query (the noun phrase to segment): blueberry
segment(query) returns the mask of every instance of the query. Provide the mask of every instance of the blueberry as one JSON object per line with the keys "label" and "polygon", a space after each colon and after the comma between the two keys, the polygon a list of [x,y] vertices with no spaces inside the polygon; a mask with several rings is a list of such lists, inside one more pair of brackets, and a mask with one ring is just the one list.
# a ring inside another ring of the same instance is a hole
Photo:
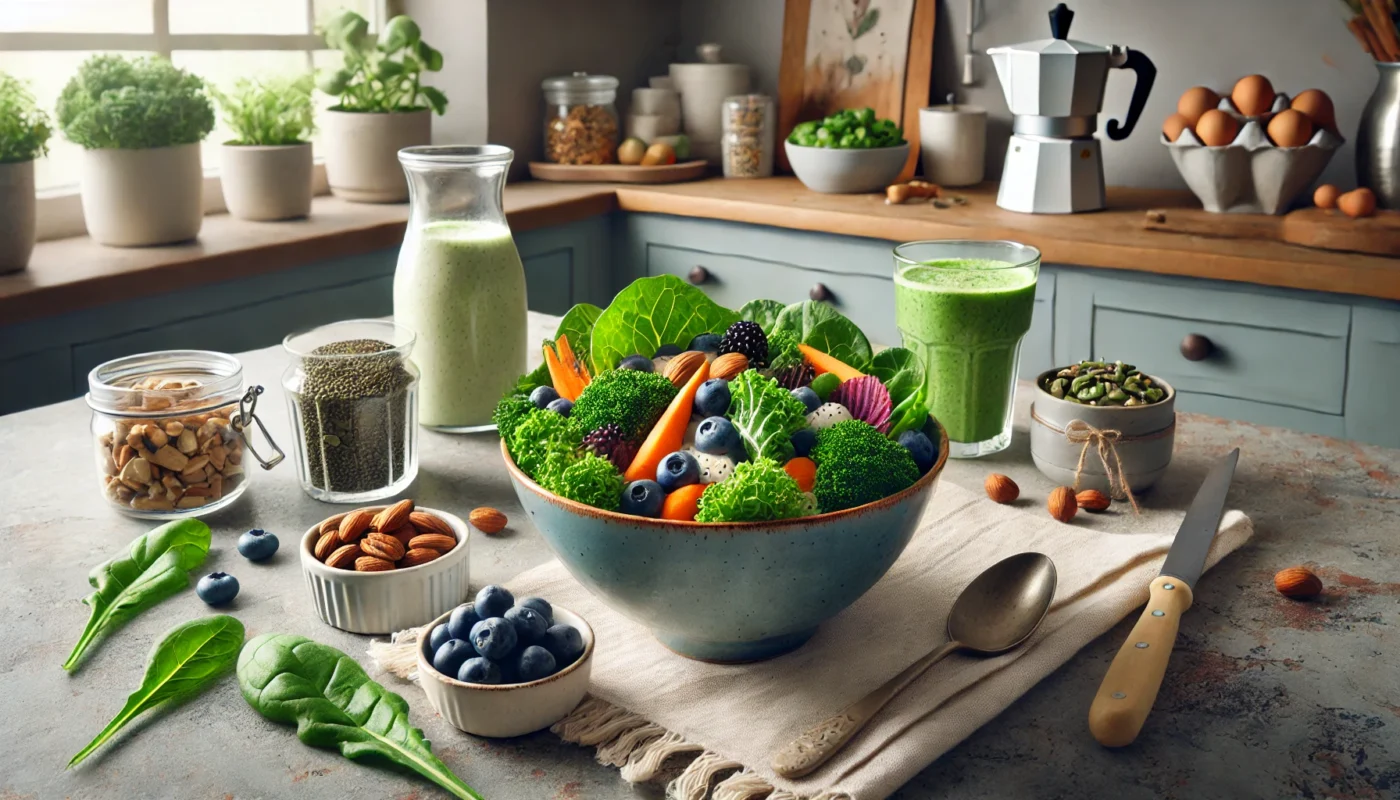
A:
{"label": "blueberry", "polygon": [[697,459],[689,453],[677,451],[670,454],[663,458],[657,469],[657,482],[663,490],[669,493],[683,486],[699,482],[700,468]]}
{"label": "blueberry", "polygon": [[530,402],[538,408],[542,409],[547,408],[550,403],[560,398],[558,392],[551,386],[539,386],[534,389],[529,396]]}
{"label": "blueberry", "polygon": [[515,627],[518,642],[526,644],[533,644],[542,639],[550,624],[545,617],[533,609],[519,606],[515,606],[505,613],[504,618]]}
{"label": "blueberry", "polygon": [[444,675],[453,677],[457,676],[463,663],[474,656],[475,652],[468,642],[454,638],[448,640],[435,650],[432,660],[433,668]]}
{"label": "blueberry", "polygon": [[547,410],[551,411],[566,417],[570,416],[574,403],[566,398],[559,398],[552,401],[546,406]]}
{"label": "blueberry", "polygon": [[805,405],[805,413],[810,413],[822,405],[822,401],[816,392],[808,386],[803,386],[791,390],[791,394]]}
{"label": "blueberry", "polygon": [[736,427],[727,419],[721,416],[711,416],[701,421],[697,429],[695,444],[696,450],[713,455],[731,455],[739,460],[744,452],[742,439]]}
{"label": "blueberry", "polygon": [[700,351],[710,353],[717,353],[719,349],[722,338],[721,334],[709,333],[703,333],[694,337],[689,344],[687,349],[693,351]]}
{"label": "blueberry", "polygon": [[499,666],[493,661],[479,657],[474,657],[464,661],[455,677],[460,681],[467,683],[483,685],[494,685],[502,683],[502,672]]}
{"label": "blueberry", "polygon": [[631,355],[621,360],[618,365],[617,369],[632,370],[646,372],[655,372],[655,367],[652,360],[642,355]]}
{"label": "blueberry", "polygon": [[898,443],[910,452],[921,473],[926,472],[932,467],[936,459],[937,453],[935,447],[927,435],[920,431],[914,430],[902,432],[898,438]]}
{"label": "blueberry", "polygon": [[239,592],[239,583],[234,576],[221,572],[213,572],[200,578],[196,587],[197,595],[207,604],[213,606],[223,605],[232,601]]}
{"label": "blueberry", "polygon": [[514,660],[516,682],[525,683],[541,679],[553,674],[556,670],[556,658],[546,649],[539,646],[529,646],[524,649]]}
{"label": "blueberry", "polygon": [[518,601],[516,606],[526,608],[531,608],[544,617],[548,624],[552,625],[554,619],[552,605],[547,601],[539,597],[528,597]]}
{"label": "blueberry", "polygon": [[665,493],[657,482],[649,480],[638,480],[630,483],[625,487],[622,495],[620,509],[622,513],[645,517],[658,517],[662,509]]}
{"label": "blueberry", "polygon": [[722,416],[728,412],[731,401],[731,392],[728,380],[716,378],[705,381],[698,389],[694,402],[694,408],[698,415],[704,417]]}
{"label": "blueberry", "polygon": [[562,666],[567,666],[573,663],[583,655],[585,647],[581,633],[575,628],[566,624],[557,624],[547,630],[544,639],[543,646],[553,654],[558,664]]}
{"label": "blueberry", "polygon": [[483,620],[494,617],[502,617],[507,610],[514,605],[514,596],[502,586],[496,585],[489,585],[482,588],[475,597],[474,609],[479,619]]}
{"label": "blueberry", "polygon": [[429,648],[430,652],[435,653],[443,644],[452,639],[465,639],[465,637],[457,637],[453,636],[447,624],[436,626],[432,631],[429,640]]}
{"label": "blueberry", "polygon": [[465,640],[469,638],[472,627],[483,618],[477,613],[473,604],[467,603],[457,607],[452,613],[445,628],[450,631],[451,638],[455,638]]}
{"label": "blueberry", "polygon": [[656,358],[679,355],[683,351],[678,345],[670,344],[663,344],[658,348],[653,357]]}
{"label": "blueberry", "polygon": [[795,432],[791,435],[790,439],[795,451],[795,456],[809,456],[811,449],[815,446],[816,440],[816,432],[811,428],[803,428]]}
{"label": "blueberry", "polygon": [[518,641],[515,626],[505,619],[498,616],[479,621],[473,628],[470,635],[470,641],[477,653],[486,658],[497,659],[503,658],[515,648]]}
{"label": "blueberry", "polygon": [[242,534],[238,540],[237,547],[240,554],[251,561],[262,561],[268,559],[278,550],[279,542],[277,536],[260,529],[252,529]]}

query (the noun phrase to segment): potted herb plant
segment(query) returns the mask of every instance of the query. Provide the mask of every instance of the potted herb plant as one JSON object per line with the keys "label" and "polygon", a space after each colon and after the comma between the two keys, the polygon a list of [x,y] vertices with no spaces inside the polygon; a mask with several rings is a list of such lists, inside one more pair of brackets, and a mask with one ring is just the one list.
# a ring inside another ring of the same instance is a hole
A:
{"label": "potted herb plant", "polygon": [[35,241],[36,217],[34,160],[45,153],[50,132],[47,115],[38,107],[25,85],[12,76],[0,71],[0,274],[20,271],[26,267]]}
{"label": "potted herb plant", "polygon": [[112,246],[143,246],[183,241],[197,237],[203,219],[202,196],[203,178],[199,142],[214,128],[214,112],[201,79],[158,57],[131,58],[115,55],[96,55],[84,62],[63,90],[57,103],[58,124],[67,138],[85,149],[80,171],[82,207],[89,235],[99,243]]}
{"label": "potted herb plant", "polygon": [[230,214],[243,219],[268,221],[304,217],[310,213],[313,175],[312,146],[308,139],[314,128],[312,99],[313,81],[309,74],[294,78],[283,78],[260,81],[241,79],[226,93],[211,86],[210,91],[223,111],[224,119],[236,138],[223,144],[221,150],[221,179],[224,198]]}
{"label": "potted herb plant", "polygon": [[408,197],[407,181],[396,155],[401,148],[431,144],[431,113],[443,114],[448,100],[437,88],[420,84],[421,73],[441,70],[443,55],[422,40],[419,27],[410,17],[399,15],[389,21],[377,39],[369,34],[367,20],[352,11],[343,11],[329,21],[322,31],[327,46],[343,52],[344,67],[321,75],[317,87],[340,100],[322,116],[323,141],[327,178],[332,193],[351,201],[383,203],[404,202]]}

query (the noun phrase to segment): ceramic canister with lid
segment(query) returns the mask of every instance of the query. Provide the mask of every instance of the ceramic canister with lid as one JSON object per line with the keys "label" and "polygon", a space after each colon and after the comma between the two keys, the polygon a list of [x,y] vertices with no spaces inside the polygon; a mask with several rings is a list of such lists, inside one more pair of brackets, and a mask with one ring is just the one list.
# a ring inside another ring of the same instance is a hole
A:
{"label": "ceramic canister with lid", "polygon": [[750,71],[747,65],[721,63],[720,45],[714,44],[702,44],[696,49],[700,59],[699,63],[674,63],[669,66],[671,80],[680,93],[683,123],[695,157],[715,162],[720,161],[722,132],[721,107],[726,97],[748,94],[750,83]]}

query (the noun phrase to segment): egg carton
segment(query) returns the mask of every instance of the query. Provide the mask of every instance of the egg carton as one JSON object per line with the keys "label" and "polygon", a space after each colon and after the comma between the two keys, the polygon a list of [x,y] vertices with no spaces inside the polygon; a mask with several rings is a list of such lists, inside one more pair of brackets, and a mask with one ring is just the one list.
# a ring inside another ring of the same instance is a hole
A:
{"label": "egg carton", "polygon": [[1217,106],[1241,122],[1241,129],[1231,144],[1213,147],[1205,145],[1191,130],[1183,130],[1175,143],[1160,134],[1161,142],[1166,145],[1182,177],[1207,211],[1219,213],[1264,213],[1274,215],[1285,213],[1294,200],[1316,181],[1334,154],[1346,142],[1341,136],[1326,129],[1317,130],[1306,145],[1289,148],[1275,146],[1266,135],[1267,122],[1277,113],[1289,107],[1289,96],[1278,93],[1268,114],[1251,117],[1242,115],[1227,96]]}

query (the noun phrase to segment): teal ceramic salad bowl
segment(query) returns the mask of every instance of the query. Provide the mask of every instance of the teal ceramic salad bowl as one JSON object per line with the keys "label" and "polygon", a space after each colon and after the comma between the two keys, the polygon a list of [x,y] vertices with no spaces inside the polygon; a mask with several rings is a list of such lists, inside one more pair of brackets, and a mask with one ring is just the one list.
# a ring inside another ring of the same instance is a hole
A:
{"label": "teal ceramic salad bowl", "polygon": [[710,662],[737,663],[766,660],[799,647],[815,633],[819,625],[852,604],[883,576],[908,544],[945,465],[949,446],[946,432],[938,425],[939,456],[933,467],[905,491],[856,508],[797,519],[758,523],[704,523],[650,519],[601,510],[558,496],[543,489],[517,467],[502,442],[502,454],[521,506],[571,574],[612,608],[647,627],[662,644],[682,656]]}

